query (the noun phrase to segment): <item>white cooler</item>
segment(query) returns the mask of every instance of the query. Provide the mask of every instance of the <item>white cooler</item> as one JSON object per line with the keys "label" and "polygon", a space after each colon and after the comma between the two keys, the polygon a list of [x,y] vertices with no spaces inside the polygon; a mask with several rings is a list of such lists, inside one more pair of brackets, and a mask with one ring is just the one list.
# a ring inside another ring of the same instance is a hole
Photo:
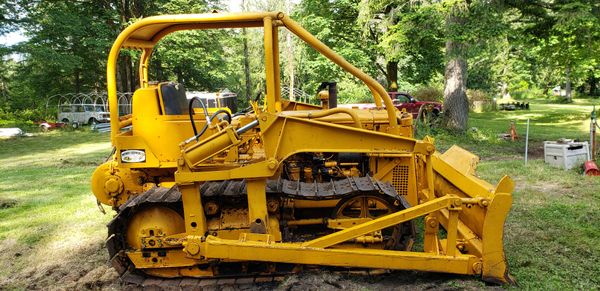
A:
{"label": "white cooler", "polygon": [[567,170],[584,163],[585,161],[589,159],[589,146],[587,142],[575,142],[561,143],[554,141],[544,141],[544,148],[545,162],[555,167],[559,167]]}

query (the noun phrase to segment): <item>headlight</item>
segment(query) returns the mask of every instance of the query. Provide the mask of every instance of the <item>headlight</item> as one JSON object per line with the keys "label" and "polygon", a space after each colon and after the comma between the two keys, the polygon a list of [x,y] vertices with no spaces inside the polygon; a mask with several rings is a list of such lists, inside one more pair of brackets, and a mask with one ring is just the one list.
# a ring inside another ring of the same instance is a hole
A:
{"label": "headlight", "polygon": [[121,151],[121,161],[125,163],[137,163],[144,162],[146,161],[146,157],[145,152],[144,150],[125,150]]}

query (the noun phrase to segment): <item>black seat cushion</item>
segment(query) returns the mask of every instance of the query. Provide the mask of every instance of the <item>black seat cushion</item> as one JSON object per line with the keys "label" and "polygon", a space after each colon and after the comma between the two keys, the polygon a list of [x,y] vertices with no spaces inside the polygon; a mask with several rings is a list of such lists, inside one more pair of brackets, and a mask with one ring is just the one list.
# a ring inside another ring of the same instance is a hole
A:
{"label": "black seat cushion", "polygon": [[181,84],[170,82],[168,83],[163,83],[159,84],[159,88],[164,106],[164,114],[169,115],[181,115],[187,113],[188,102],[186,96],[186,92],[184,86]]}

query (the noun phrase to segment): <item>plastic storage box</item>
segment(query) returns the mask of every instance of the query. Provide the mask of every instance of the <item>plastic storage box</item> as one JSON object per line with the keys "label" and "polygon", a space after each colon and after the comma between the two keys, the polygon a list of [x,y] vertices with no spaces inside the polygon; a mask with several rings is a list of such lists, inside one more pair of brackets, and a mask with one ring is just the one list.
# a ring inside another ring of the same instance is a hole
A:
{"label": "plastic storage box", "polygon": [[585,161],[589,159],[589,147],[587,142],[575,142],[561,143],[553,141],[544,141],[544,148],[545,162],[553,166],[562,168],[567,170],[584,163]]}

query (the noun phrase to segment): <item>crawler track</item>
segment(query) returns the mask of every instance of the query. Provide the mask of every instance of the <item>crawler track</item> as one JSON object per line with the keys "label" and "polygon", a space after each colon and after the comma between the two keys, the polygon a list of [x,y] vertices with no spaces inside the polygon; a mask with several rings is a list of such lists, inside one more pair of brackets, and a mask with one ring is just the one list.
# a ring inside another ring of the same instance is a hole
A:
{"label": "crawler track", "polygon": [[[125,236],[127,223],[139,207],[155,204],[172,208],[181,212],[181,194],[176,187],[170,188],[155,187],[142,194],[131,198],[124,204],[119,207],[117,215],[108,225],[108,237],[106,244],[113,267],[118,272],[125,287],[132,289],[142,288],[147,289],[174,290],[186,289],[193,290],[203,289],[214,290],[233,288],[250,288],[262,285],[276,284],[284,279],[287,274],[303,269],[284,264],[277,264],[280,268],[274,268],[278,271],[264,275],[260,273],[252,274],[225,275],[205,278],[159,278],[150,276],[135,268],[125,253],[128,248]],[[272,180],[267,183],[267,195],[279,195],[286,198],[305,199],[341,199],[362,193],[375,193],[401,202],[403,208],[409,207],[406,201],[400,196],[396,192],[390,184],[377,181],[369,177],[349,178],[341,181],[322,183],[304,183],[285,180]],[[205,182],[201,188],[202,198],[243,198],[246,194],[246,186],[244,181]],[[399,241],[415,235],[413,225],[403,224],[395,239]],[[381,273],[381,270],[341,270],[331,269],[337,272],[365,275],[369,275],[375,272]]]}

